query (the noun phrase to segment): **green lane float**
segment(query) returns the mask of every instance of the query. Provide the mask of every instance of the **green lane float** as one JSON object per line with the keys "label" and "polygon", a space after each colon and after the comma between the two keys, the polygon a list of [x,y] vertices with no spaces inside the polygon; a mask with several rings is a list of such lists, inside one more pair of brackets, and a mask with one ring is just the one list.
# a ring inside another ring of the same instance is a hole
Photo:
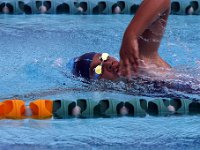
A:
{"label": "green lane float", "polygon": [[38,119],[47,119],[51,118],[58,119],[75,118],[73,117],[82,118],[96,118],[101,117],[105,118],[114,117],[126,116],[135,117],[145,117],[146,115],[155,116],[167,116],[175,114],[176,115],[186,114],[191,115],[195,115],[200,114],[200,101],[185,99],[161,99],[147,100],[140,98],[134,98],[131,100],[125,101],[121,101],[113,99],[103,99],[98,101],[89,99],[78,99],[75,101],[65,99],[59,100],[51,100],[39,99],[32,101],[29,105],[25,105],[25,101],[17,99],[5,100],[0,103],[0,119],[23,119],[27,118]]}
{"label": "green lane float", "polygon": [[[137,10],[142,0],[89,0],[78,0],[80,1],[74,0],[25,0],[27,1],[21,0],[0,0],[0,13],[3,14],[58,14],[81,14],[88,15],[95,14],[93,15],[102,14],[134,14]],[[171,14],[180,15],[191,15],[189,14],[199,15],[200,13],[200,0],[171,0]]]}

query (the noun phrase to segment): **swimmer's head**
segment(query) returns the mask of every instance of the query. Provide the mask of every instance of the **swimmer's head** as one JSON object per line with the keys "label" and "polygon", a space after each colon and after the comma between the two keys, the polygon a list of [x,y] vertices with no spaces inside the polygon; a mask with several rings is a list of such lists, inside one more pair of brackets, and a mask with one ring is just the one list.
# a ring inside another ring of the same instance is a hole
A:
{"label": "swimmer's head", "polygon": [[74,59],[74,66],[72,72],[75,76],[83,77],[83,78],[88,80],[93,79],[99,79],[116,80],[119,76],[118,77],[119,66],[119,62],[113,57],[109,56],[109,54],[105,53],[99,53],[91,52],[81,55],[81,56]]}
{"label": "swimmer's head", "polygon": [[90,79],[90,66],[93,60],[93,57],[97,54],[94,52],[89,52],[91,53],[86,53],[82,55],[79,57],[74,58],[74,64],[72,72],[75,76],[80,77],[87,79]]}

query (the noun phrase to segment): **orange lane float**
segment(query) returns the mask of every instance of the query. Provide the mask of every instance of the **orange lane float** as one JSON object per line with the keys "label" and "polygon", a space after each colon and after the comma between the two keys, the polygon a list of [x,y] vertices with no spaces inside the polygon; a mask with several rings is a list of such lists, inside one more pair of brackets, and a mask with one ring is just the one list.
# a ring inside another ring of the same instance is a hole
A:
{"label": "orange lane float", "polygon": [[0,118],[3,118],[5,116],[4,111],[4,103],[0,102]]}
{"label": "orange lane float", "polygon": [[[26,106],[24,101],[22,100],[15,99],[13,100],[6,100],[2,102],[0,102],[0,118],[13,119],[23,119],[27,118],[42,119],[51,118],[52,116],[52,111],[53,101],[49,100],[36,100],[30,103],[30,106]],[[29,110],[30,111],[29,115],[27,115],[27,110]]]}
{"label": "orange lane float", "polygon": [[4,107],[3,105],[4,109],[4,114],[5,118],[14,119],[22,119],[24,118],[25,110],[25,102],[22,100],[5,100],[4,102],[3,100]]}
{"label": "orange lane float", "polygon": [[39,119],[45,119],[50,118],[52,117],[53,101],[49,100],[44,100],[38,99],[40,100],[36,100],[30,103],[30,108],[32,112],[32,118]]}

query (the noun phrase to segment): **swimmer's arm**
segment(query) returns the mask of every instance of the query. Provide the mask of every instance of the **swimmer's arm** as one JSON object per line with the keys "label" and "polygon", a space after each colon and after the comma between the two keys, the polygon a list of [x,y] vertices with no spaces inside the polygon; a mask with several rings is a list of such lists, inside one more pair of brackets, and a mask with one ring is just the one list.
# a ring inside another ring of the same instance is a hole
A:
{"label": "swimmer's arm", "polygon": [[132,20],[125,31],[122,42],[122,45],[120,51],[120,73],[122,76],[131,77],[131,70],[132,70],[137,73],[138,69],[139,61],[138,63],[139,55],[139,48],[137,39],[155,20],[159,18],[161,14],[170,9],[170,0],[144,0],[141,4]]}
{"label": "swimmer's arm", "polygon": [[128,26],[125,32],[125,36],[128,35],[128,37],[131,37],[131,39],[137,39],[152,23],[159,18],[162,14],[163,13],[170,8],[170,0],[144,0],[141,4],[134,17]]}

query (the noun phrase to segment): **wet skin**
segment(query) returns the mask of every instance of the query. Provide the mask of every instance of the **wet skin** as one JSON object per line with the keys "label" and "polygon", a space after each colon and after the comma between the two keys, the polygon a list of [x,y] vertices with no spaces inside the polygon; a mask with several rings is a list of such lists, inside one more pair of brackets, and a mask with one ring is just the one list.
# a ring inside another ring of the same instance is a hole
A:
{"label": "wet skin", "polygon": [[131,76],[132,71],[133,71],[137,74],[138,73],[140,64],[139,63],[139,59],[141,59],[146,62],[144,63],[150,64],[154,64],[161,67],[163,66],[169,68],[170,66],[166,63],[159,57],[158,50],[162,38],[165,30],[168,18],[170,11],[170,0],[143,0],[143,1],[137,11],[133,18],[126,29],[122,40],[122,43],[120,51],[120,74],[123,76],[130,78]]}
{"label": "wet skin", "polygon": [[[147,76],[152,75],[157,78],[160,77],[165,77],[165,73],[166,75],[168,73],[170,68],[172,68],[160,57],[158,56],[160,55],[155,55],[154,58],[148,59],[144,59],[144,57],[140,57],[139,70],[137,76],[144,75],[146,74]],[[110,57],[109,55],[108,60],[104,61],[102,65],[102,73],[98,79],[103,79],[115,81],[120,79],[119,73],[120,65],[118,60],[111,56]],[[100,52],[93,57],[93,60],[90,66],[90,78],[93,79],[94,79],[95,71],[94,72],[95,67],[96,67],[101,64],[102,61],[100,57],[101,57],[102,54]],[[135,74],[131,75],[134,76],[134,75]]]}
{"label": "wet skin", "polygon": [[[99,78],[100,79],[115,80],[119,78],[118,72],[119,70],[119,64],[118,60],[113,57],[109,56],[108,59],[109,60],[104,61],[102,65],[102,73]],[[90,75],[91,79],[93,78],[95,73],[94,71],[95,67],[101,64],[102,60],[100,59],[101,55],[100,53],[98,54],[96,54],[93,58],[93,60],[90,66]]]}

